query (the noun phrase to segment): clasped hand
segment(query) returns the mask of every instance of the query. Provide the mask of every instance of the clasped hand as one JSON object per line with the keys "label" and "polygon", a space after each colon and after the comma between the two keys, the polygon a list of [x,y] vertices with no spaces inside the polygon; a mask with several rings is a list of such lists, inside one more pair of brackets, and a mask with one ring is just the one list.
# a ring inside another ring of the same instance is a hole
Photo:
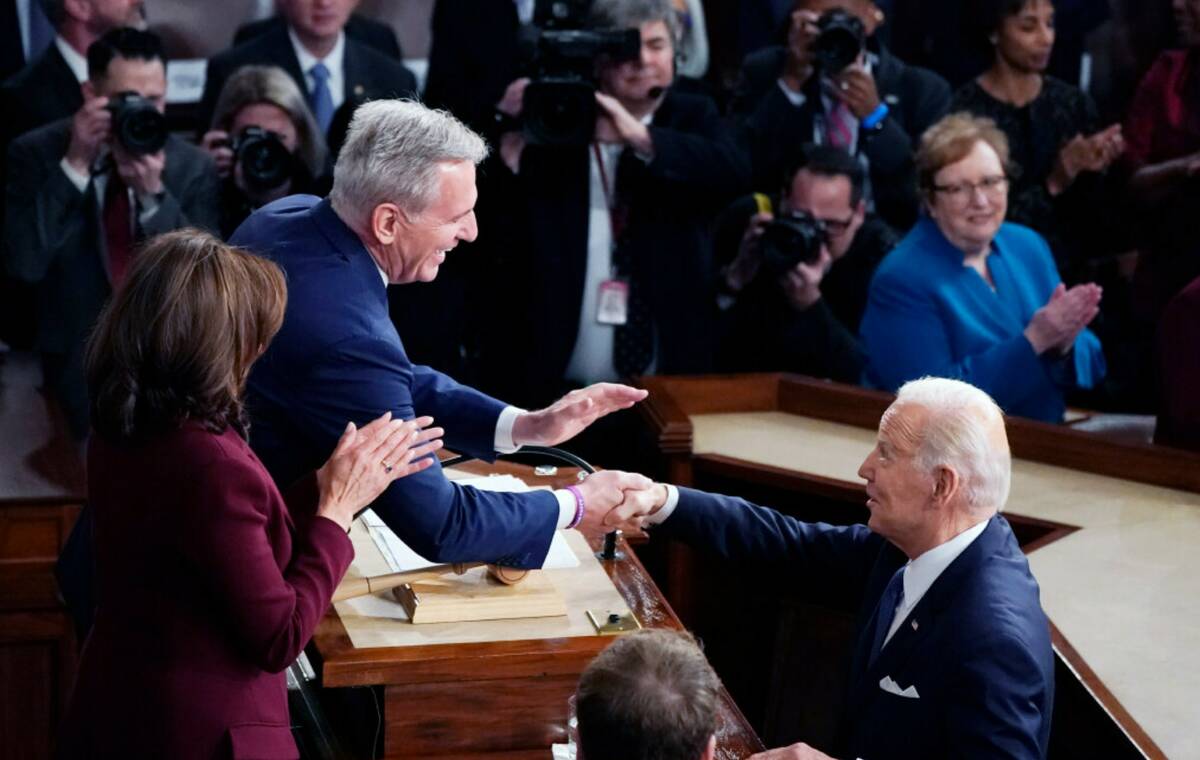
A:
{"label": "clasped hand", "polygon": [[628,534],[641,534],[644,519],[664,506],[667,496],[666,487],[638,474],[612,470],[607,470],[590,475],[577,486],[584,502],[584,515],[577,529],[589,537],[595,537],[614,530],[621,530]]}
{"label": "clasped hand", "polygon": [[1052,349],[1063,355],[1070,350],[1077,336],[1097,316],[1103,289],[1093,283],[1081,284],[1068,289],[1060,282],[1045,305],[1036,311],[1023,332],[1038,356]]}

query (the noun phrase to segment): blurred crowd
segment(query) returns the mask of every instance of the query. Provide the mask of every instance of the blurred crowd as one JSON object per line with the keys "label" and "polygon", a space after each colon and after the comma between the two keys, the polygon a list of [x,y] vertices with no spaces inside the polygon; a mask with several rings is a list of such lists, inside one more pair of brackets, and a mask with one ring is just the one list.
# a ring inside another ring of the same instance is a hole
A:
{"label": "blurred crowd", "polygon": [[[486,138],[492,152],[478,174],[478,239],[451,253],[436,281],[389,289],[391,315],[411,357],[532,409],[590,383],[650,374],[789,371],[890,390],[926,374],[961,378],[987,391],[1010,414],[1061,423],[1068,406],[1157,415],[1159,442],[1200,447],[1200,403],[1189,389],[1200,376],[1200,224],[1200,0],[1137,4],[1080,0],[981,0],[972,3],[889,0],[783,0],[732,4],[713,17],[699,1],[617,0],[557,4],[574,10],[564,18],[536,0],[437,0],[424,87],[406,66],[393,28],[356,13],[356,1],[279,0],[276,16],[241,26],[228,48],[209,59],[202,98],[182,131],[167,111],[165,53],[136,0],[28,0],[4,4],[18,38],[0,62],[4,199],[0,340],[41,354],[46,379],[80,436],[88,426],[82,355],[85,339],[145,239],[183,227],[201,227],[227,239],[254,210],[290,194],[325,195],[355,108],[379,98],[415,98],[448,111]],[[1120,29],[1128,67],[1102,69],[1089,51],[1103,29]],[[1102,73],[1109,84],[1099,105],[1090,90]]]}

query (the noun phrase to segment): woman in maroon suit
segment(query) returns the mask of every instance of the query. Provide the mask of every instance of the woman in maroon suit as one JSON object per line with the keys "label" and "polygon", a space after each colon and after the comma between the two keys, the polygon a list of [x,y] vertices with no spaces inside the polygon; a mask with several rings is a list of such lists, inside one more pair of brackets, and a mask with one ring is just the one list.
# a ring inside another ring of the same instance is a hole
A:
{"label": "woman in maroon suit", "polygon": [[425,468],[442,432],[427,417],[407,423],[383,417],[358,430],[351,422],[329,461],[282,496],[246,443],[241,394],[248,370],[281,325],[286,299],[285,279],[276,265],[228,246],[205,233],[189,230],[157,237],[139,255],[124,286],[105,310],[90,344],[87,361],[94,431],[88,453],[89,497],[94,509],[98,606],[62,731],[59,752],[63,757],[286,758],[299,756],[290,733],[284,672],[305,646],[354,554],[347,533],[353,516],[395,479]]}

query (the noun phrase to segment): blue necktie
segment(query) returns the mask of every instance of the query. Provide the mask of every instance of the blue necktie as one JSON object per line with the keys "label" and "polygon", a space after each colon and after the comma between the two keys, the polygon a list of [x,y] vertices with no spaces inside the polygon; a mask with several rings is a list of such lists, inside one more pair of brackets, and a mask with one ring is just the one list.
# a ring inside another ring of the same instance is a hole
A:
{"label": "blue necktie", "polygon": [[328,82],[330,75],[328,68],[322,63],[318,62],[311,68],[309,72],[313,79],[313,86],[310,96],[310,103],[314,115],[322,133],[327,133],[334,114],[334,109],[332,97]]}
{"label": "blue necktie", "polygon": [[893,621],[897,607],[903,595],[903,580],[906,565],[900,567],[891,578],[880,599],[876,612],[874,633],[869,663],[868,667],[873,666],[881,651],[888,631]]}

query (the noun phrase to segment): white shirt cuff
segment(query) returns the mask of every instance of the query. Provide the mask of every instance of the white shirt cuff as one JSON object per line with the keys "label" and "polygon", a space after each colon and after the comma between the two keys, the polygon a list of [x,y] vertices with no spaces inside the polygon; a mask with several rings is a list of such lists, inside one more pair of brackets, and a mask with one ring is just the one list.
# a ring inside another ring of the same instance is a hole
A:
{"label": "white shirt cuff", "polygon": [[501,412],[497,422],[494,441],[494,449],[499,453],[508,454],[519,450],[520,446],[513,441],[513,429],[515,422],[520,415],[526,413],[525,410],[512,406],[507,406]]}
{"label": "white shirt cuff", "polygon": [[557,525],[557,529],[565,529],[574,519],[576,508],[576,503],[575,496],[570,492],[565,489],[554,489],[553,494],[558,501],[559,509],[559,517]]}
{"label": "white shirt cuff", "polygon": [[806,98],[805,94],[796,92],[788,87],[781,78],[776,81],[780,89],[792,105],[798,108],[803,106],[806,102]]}
{"label": "white shirt cuff", "polygon": [[65,157],[60,162],[60,167],[69,180],[75,185],[80,192],[84,192],[90,180],[88,176],[80,173],[74,169]]}
{"label": "white shirt cuff", "polygon": [[160,207],[159,196],[152,194],[138,194],[138,218],[140,223],[145,224],[157,213]]}
{"label": "white shirt cuff", "polygon": [[668,494],[663,506],[655,513],[645,518],[644,525],[651,526],[660,524],[667,520],[675,510],[678,504],[679,498],[679,492],[677,487],[671,484],[665,484]]}

